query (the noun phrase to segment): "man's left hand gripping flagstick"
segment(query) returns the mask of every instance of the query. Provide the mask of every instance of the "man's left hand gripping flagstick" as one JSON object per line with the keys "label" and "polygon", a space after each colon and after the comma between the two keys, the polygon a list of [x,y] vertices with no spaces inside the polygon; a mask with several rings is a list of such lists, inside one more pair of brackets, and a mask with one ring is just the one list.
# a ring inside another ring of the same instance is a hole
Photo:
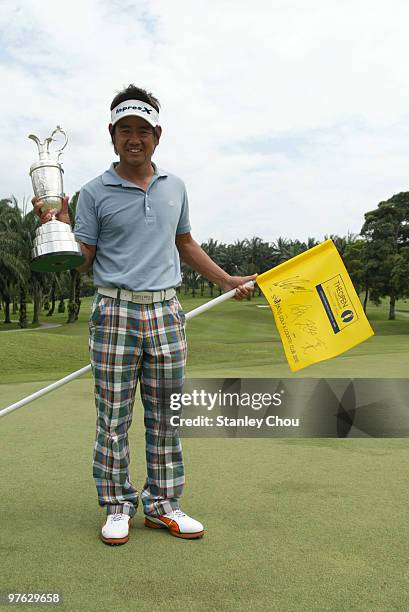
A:
{"label": "man's left hand gripping flagstick", "polygon": [[[36,392],[9,406],[1,410],[0,411],[0,417],[5,416],[16,409],[20,408],[34,400],[83,375],[91,370],[91,364],[90,364],[82,368]],[[236,292],[236,288],[229,291],[187,313],[186,314],[186,320],[189,320],[194,317],[233,297]],[[243,286],[253,288],[255,285],[255,281],[249,281]]]}

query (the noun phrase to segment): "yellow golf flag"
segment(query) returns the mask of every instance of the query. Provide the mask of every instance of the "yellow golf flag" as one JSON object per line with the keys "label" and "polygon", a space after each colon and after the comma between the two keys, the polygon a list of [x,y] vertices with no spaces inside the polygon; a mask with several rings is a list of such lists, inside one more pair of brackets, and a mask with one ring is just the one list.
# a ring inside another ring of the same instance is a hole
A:
{"label": "yellow golf flag", "polygon": [[296,371],[314,363],[339,355],[365,340],[374,334],[363,310],[361,303],[343,262],[332,240],[328,240],[258,276],[256,281],[270,304],[291,371]]}

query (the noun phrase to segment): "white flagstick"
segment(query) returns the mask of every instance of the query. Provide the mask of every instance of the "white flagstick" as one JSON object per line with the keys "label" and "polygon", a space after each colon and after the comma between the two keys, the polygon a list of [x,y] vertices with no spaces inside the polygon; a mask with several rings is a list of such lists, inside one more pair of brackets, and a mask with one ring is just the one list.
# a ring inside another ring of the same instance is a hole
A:
{"label": "white flagstick", "polygon": [[[36,392],[9,406],[1,410],[0,411],[0,418],[19,408],[65,384],[86,373],[91,370],[91,364],[90,364],[82,368]],[[236,293],[236,289],[233,289],[215,298],[191,311],[186,314],[186,321],[200,314],[222,302],[233,297]],[[252,288],[255,284],[254,281],[249,281],[243,286]]]}
{"label": "white flagstick", "polygon": [[[186,314],[186,321],[200,314],[229,299],[233,297],[236,293],[236,289],[233,289],[221,295],[198,307],[191,311]],[[249,281],[242,286],[252,288],[256,285],[254,281]]]}

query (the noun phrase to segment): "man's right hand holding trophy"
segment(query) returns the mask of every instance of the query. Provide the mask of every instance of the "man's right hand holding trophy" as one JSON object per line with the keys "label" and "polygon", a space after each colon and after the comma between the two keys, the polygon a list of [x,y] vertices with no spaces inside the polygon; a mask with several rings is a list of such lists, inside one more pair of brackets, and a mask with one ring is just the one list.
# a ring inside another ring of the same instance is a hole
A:
{"label": "man's right hand holding trophy", "polygon": [[52,220],[53,216],[59,221],[71,225],[71,222],[68,209],[69,196],[64,196],[62,200],[61,208],[58,212],[58,209],[52,209],[46,208],[43,212],[44,205],[44,201],[34,196],[31,201],[33,205],[34,213],[39,217],[42,224]]}

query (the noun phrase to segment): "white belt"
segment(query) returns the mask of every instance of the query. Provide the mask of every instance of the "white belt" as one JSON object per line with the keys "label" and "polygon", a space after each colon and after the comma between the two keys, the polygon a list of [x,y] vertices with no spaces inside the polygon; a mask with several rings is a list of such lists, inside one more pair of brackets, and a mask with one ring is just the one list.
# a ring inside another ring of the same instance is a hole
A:
{"label": "white belt", "polygon": [[173,288],[157,291],[132,291],[123,289],[98,287],[97,290],[100,294],[111,297],[140,304],[147,304],[164,301],[173,298],[176,294],[176,290]]}

